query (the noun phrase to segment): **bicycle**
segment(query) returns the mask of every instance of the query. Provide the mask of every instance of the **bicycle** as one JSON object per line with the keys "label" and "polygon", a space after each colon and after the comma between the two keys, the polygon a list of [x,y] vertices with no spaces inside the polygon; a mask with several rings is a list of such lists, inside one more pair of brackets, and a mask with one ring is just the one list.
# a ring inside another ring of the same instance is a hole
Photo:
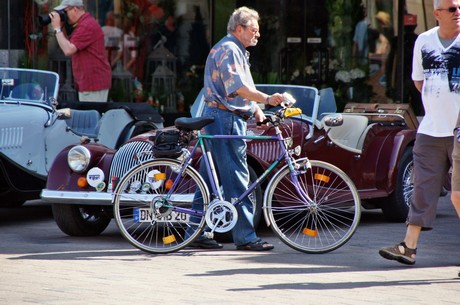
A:
{"label": "bicycle", "polygon": [[[170,154],[174,156],[161,157],[165,151],[158,148],[154,154],[157,158],[139,164],[126,173],[117,184],[113,194],[114,217],[123,237],[138,249],[155,254],[174,252],[184,248],[202,234],[212,238],[214,233],[223,233],[231,230],[239,217],[251,217],[251,213],[246,209],[244,215],[238,215],[235,207],[273,172],[265,191],[263,209],[265,220],[279,238],[290,247],[303,253],[324,253],[332,251],[342,246],[351,238],[359,223],[361,212],[361,205],[358,193],[352,181],[342,170],[331,164],[306,158],[294,158],[300,154],[300,147],[292,148],[291,137],[283,137],[280,127],[284,119],[301,114],[301,109],[283,105],[279,110],[267,116],[266,122],[275,130],[275,135],[207,135],[200,132],[203,127],[213,122],[213,117],[180,118],[175,121],[176,133],[166,135],[173,138],[166,147],[166,155]],[[206,140],[230,140],[232,139],[260,140],[277,141],[280,146],[280,153],[272,164],[248,188],[240,197],[229,202],[224,200],[211,154],[206,149]],[[211,191],[200,174],[191,164],[195,161],[198,148],[203,152],[201,162],[205,163],[209,178]],[[191,204],[194,200],[203,204],[194,210]],[[196,141],[190,151],[186,149],[192,140]],[[285,162],[283,166],[277,169],[281,162]]]}

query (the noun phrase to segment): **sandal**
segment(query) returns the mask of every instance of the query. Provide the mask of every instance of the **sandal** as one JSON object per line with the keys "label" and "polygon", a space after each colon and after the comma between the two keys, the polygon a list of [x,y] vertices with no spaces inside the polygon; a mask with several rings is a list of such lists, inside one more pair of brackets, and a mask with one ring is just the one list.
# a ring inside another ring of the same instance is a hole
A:
{"label": "sandal", "polygon": [[257,241],[255,242],[249,243],[245,245],[241,245],[236,247],[237,250],[260,251],[266,251],[271,250],[275,247],[273,245],[266,242],[261,241]]}
{"label": "sandal", "polygon": [[[414,249],[408,248],[405,242],[401,242],[401,243],[396,245],[393,247],[383,248],[379,250],[379,254],[384,258],[391,260],[395,260],[403,264],[412,265],[416,264],[415,263],[415,259],[412,255],[416,256],[416,250],[418,249]],[[402,249],[399,247],[403,247],[403,251],[399,250]]]}

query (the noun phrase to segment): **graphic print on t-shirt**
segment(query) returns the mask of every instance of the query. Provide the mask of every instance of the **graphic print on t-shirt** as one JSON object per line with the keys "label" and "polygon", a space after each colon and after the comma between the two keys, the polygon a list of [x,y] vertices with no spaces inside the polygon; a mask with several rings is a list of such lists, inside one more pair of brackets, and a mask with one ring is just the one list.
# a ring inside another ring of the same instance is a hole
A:
{"label": "graphic print on t-shirt", "polygon": [[448,51],[438,54],[433,50],[427,50],[426,48],[422,48],[422,56],[425,79],[428,80],[432,78],[437,76],[443,79],[448,78],[450,92],[460,93],[460,47],[451,47]]}

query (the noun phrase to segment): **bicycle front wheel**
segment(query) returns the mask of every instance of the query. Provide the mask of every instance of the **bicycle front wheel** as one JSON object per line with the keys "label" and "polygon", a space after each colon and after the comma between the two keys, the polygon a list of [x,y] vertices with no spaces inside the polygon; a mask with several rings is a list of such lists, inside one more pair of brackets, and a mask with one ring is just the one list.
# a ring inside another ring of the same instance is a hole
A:
{"label": "bicycle front wheel", "polygon": [[[290,168],[286,166],[273,177],[267,187],[264,200],[264,214],[274,233],[286,244],[293,249],[306,253],[324,253],[332,251],[342,246],[351,238],[359,223],[361,212],[361,207],[359,195],[352,181],[342,170],[328,163],[314,160],[301,159],[296,162],[303,165],[296,173],[297,179],[292,180]],[[306,200],[307,195],[311,200]],[[293,180],[297,180],[297,185]]]}
{"label": "bicycle front wheel", "polygon": [[[114,217],[122,235],[134,246],[146,252],[157,254],[175,252],[185,247],[201,233],[205,225],[205,214],[209,201],[209,192],[203,179],[195,169],[187,167],[180,177],[177,177],[182,163],[173,159],[156,159],[142,164],[132,169],[120,180],[114,192]],[[167,196],[168,191],[174,186],[171,196]],[[193,207],[196,211],[192,209],[192,202],[199,203]],[[180,207],[181,211],[176,210]]]}

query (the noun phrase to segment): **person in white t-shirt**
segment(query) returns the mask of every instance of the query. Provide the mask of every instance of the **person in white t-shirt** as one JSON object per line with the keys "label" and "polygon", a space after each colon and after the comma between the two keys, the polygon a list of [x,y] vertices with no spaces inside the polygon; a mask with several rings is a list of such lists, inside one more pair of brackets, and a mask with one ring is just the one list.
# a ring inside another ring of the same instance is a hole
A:
{"label": "person in white t-shirt", "polygon": [[[416,250],[421,231],[432,229],[440,193],[452,162],[452,154],[454,143],[454,132],[460,108],[460,0],[434,0],[434,15],[439,24],[439,26],[420,34],[415,43],[414,50],[412,78],[417,89],[421,92],[425,115],[418,128],[413,152],[414,160],[414,188],[413,199],[409,210],[406,233],[403,241],[397,245],[380,249],[379,254],[386,259],[395,260],[401,263],[411,265],[415,264]],[[453,185],[454,192],[460,192],[460,182],[457,186]]]}
{"label": "person in white t-shirt", "polygon": [[106,15],[106,21],[104,26],[102,26],[102,30],[104,34],[104,44],[107,51],[109,61],[113,69],[117,63],[121,59],[123,51],[123,44],[122,40],[123,30],[116,26],[115,17],[112,11],[108,11]]}

